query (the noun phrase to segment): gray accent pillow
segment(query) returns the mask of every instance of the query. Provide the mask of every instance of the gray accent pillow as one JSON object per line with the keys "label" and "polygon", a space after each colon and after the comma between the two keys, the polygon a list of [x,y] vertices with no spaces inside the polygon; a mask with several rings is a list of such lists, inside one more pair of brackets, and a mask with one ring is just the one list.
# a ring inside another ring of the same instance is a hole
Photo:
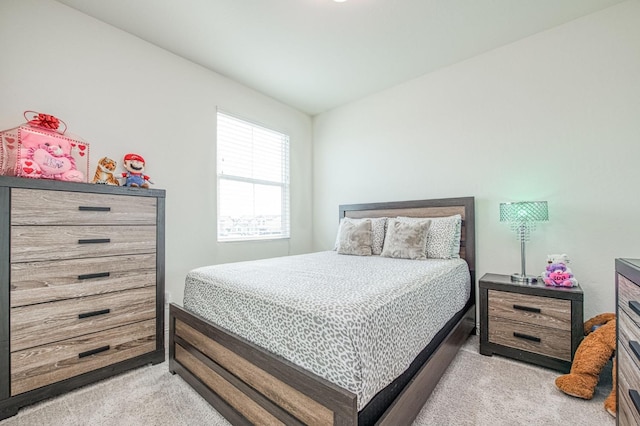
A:
{"label": "gray accent pillow", "polygon": [[338,246],[337,250],[339,254],[368,256],[372,255],[372,227],[370,219],[356,222],[350,221],[343,221],[340,226]]}
{"label": "gray accent pillow", "polygon": [[[342,218],[340,224],[346,221],[349,221],[353,223],[359,223],[366,220],[370,220],[372,228],[372,255],[380,255],[382,251],[385,234],[386,223],[387,219],[385,216],[380,218],[363,218],[359,219],[347,218]],[[339,244],[340,234],[340,228],[339,228],[334,247],[334,250],[337,250]]]}
{"label": "gray accent pillow", "polygon": [[381,256],[388,257],[409,259],[422,260],[427,258],[426,253],[426,243],[431,221],[427,220],[407,222],[396,219],[388,219],[387,224],[387,232],[385,237],[383,250]]}

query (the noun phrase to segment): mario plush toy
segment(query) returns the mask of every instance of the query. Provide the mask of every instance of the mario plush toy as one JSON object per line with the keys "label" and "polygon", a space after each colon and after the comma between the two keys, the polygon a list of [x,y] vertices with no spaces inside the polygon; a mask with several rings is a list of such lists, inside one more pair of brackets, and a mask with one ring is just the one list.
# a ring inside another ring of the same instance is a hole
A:
{"label": "mario plush toy", "polygon": [[149,176],[143,174],[145,166],[145,161],[141,155],[130,153],[124,156],[123,167],[128,171],[122,173],[122,177],[125,178],[124,186],[134,187],[149,188],[149,183],[152,183]]}

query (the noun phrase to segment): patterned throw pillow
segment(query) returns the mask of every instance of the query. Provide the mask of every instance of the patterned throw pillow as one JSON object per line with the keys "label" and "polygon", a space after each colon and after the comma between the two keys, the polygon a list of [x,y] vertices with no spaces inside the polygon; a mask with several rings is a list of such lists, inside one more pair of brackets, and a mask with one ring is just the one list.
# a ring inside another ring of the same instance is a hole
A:
{"label": "patterned throw pillow", "polygon": [[367,256],[372,255],[372,230],[371,221],[366,220],[356,223],[349,221],[344,221],[340,227],[339,242],[337,250],[339,254]]}
{"label": "patterned throw pillow", "polygon": [[[346,222],[359,223],[368,219],[371,223],[372,229],[372,255],[380,255],[383,248],[383,244],[385,236],[385,230],[387,218],[383,217],[381,218],[365,218],[359,219],[345,218],[341,219],[340,226],[342,226],[342,223]],[[339,228],[334,247],[334,251],[338,249],[339,240],[340,236],[340,227]]]}
{"label": "patterned throw pillow", "polygon": [[426,244],[426,254],[428,258],[437,258],[444,259],[459,258],[461,231],[461,215],[457,214],[449,217],[425,218],[397,217],[400,221],[411,222],[419,221],[430,218],[431,222]]}
{"label": "patterned throw pillow", "polygon": [[428,233],[431,221],[429,220],[407,222],[396,219],[389,219],[383,249],[381,256],[388,257],[410,259],[423,260],[427,258],[425,250]]}

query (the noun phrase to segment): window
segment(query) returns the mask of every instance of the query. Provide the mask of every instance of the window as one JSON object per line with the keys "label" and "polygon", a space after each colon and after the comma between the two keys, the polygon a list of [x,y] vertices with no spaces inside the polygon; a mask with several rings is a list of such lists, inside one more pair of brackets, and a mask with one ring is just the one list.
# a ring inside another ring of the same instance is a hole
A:
{"label": "window", "polygon": [[217,116],[217,151],[218,241],[232,241],[289,238],[289,136],[218,111]]}

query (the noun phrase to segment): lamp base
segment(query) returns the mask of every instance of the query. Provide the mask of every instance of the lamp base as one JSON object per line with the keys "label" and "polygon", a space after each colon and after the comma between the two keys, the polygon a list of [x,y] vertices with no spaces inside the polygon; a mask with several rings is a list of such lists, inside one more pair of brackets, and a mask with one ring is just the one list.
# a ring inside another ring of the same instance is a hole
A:
{"label": "lamp base", "polygon": [[515,273],[511,275],[511,281],[527,283],[534,283],[538,281],[538,277],[536,276],[528,275],[524,275]]}

